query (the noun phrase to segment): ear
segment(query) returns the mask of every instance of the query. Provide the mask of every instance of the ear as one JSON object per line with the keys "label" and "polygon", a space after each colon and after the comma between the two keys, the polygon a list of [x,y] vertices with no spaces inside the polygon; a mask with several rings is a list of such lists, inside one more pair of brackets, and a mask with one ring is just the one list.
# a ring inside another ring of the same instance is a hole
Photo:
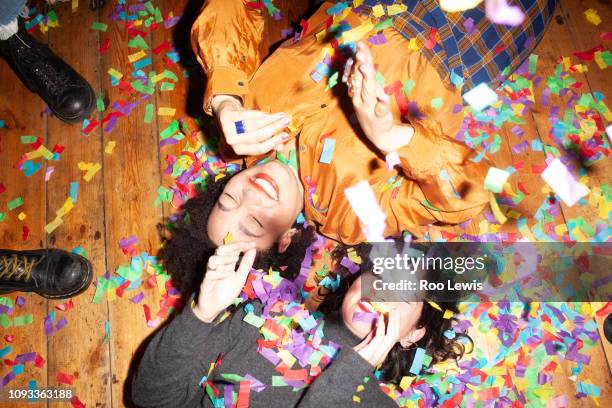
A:
{"label": "ear", "polygon": [[415,343],[416,343],[423,338],[426,332],[426,328],[422,327],[421,328],[415,329],[411,331],[408,335],[401,339],[400,340],[400,345],[404,348],[408,348]]}
{"label": "ear", "polygon": [[280,253],[284,253],[287,249],[291,243],[292,241],[293,236],[297,234],[298,230],[295,228],[291,228],[283,234],[279,240],[278,245],[278,252]]}

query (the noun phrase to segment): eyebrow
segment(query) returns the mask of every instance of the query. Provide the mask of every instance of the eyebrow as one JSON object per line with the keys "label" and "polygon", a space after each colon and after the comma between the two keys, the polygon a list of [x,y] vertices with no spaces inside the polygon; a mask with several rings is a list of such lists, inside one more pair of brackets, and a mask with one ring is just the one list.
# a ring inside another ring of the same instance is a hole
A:
{"label": "eyebrow", "polygon": [[[262,236],[264,235],[257,235],[246,229],[242,223],[239,223],[239,230],[246,235],[253,238],[258,238]],[[225,207],[218,201],[217,200],[217,204],[220,210],[225,212],[232,211],[226,207]]]}

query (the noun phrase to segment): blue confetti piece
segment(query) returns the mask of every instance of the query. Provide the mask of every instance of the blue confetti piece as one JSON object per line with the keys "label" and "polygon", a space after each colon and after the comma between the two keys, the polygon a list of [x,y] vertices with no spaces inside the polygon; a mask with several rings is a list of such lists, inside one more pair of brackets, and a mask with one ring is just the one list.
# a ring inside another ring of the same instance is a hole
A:
{"label": "blue confetti piece", "polygon": [[1,349],[0,350],[0,358],[4,357],[5,356],[11,352],[12,352],[12,346],[9,345]]}
{"label": "blue confetti piece", "polygon": [[326,140],[325,138],[323,149],[321,153],[320,160],[319,158],[320,163],[328,164],[331,163],[332,158],[336,143],[335,139],[327,138]]}
{"label": "blue confetti piece", "polygon": [[14,366],[12,370],[16,375],[19,375],[23,373],[24,369],[24,365],[22,364],[18,364]]}
{"label": "blue confetti piece", "polygon": [[76,181],[70,183],[70,196],[73,202],[73,204],[77,204],[78,192],[79,185],[78,181]]}
{"label": "blue confetti piece", "polygon": [[417,347],[409,372],[415,375],[417,375],[421,372],[425,355],[425,349],[419,347],[418,349]]}

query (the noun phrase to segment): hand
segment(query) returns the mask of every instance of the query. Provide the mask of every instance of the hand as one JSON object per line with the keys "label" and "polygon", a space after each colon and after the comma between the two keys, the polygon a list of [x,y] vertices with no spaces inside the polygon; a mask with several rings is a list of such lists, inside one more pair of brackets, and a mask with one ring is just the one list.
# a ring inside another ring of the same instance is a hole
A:
{"label": "hand", "polygon": [[[274,149],[281,150],[284,142],[288,140],[289,136],[284,130],[290,123],[289,117],[285,113],[269,114],[264,112],[252,110],[245,110],[237,99],[223,95],[214,96],[212,103],[214,112],[217,117],[226,141],[238,155],[257,155],[267,153]],[[242,122],[244,133],[238,134],[236,127],[237,120]]]}
{"label": "hand", "polygon": [[365,135],[378,149],[385,153],[394,151],[409,143],[414,131],[410,125],[395,125],[390,108],[390,97],[384,92],[384,88],[376,79],[376,72],[373,61],[372,55],[365,43],[359,41],[357,45],[356,60],[352,67],[352,71],[349,78],[349,90],[356,116]]}
{"label": "hand", "polygon": [[[209,258],[205,275],[201,285],[197,304],[193,310],[197,317],[204,322],[210,323],[237,298],[243,287],[255,259],[256,251],[254,242],[234,242],[233,243],[219,246],[216,250],[214,255]],[[237,269],[236,264],[242,252],[244,255]]]}
{"label": "hand", "polygon": [[392,309],[388,315],[388,321],[387,325],[384,318],[381,314],[376,322],[376,328],[365,338],[363,342],[353,348],[357,352],[375,368],[382,364],[391,350],[400,339],[400,315],[398,309]]}

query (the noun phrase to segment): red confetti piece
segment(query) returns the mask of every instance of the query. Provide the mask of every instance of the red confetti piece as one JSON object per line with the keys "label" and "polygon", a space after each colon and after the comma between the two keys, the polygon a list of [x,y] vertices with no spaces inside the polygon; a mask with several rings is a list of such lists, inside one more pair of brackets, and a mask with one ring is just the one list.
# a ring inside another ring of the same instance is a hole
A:
{"label": "red confetti piece", "polygon": [[167,41],[154,48],[153,52],[156,55],[166,50],[169,50],[170,48],[170,43]]}
{"label": "red confetti piece", "polygon": [[108,49],[110,45],[110,39],[108,38],[104,40],[99,49],[99,53],[101,54],[105,53]]}
{"label": "red confetti piece", "polygon": [[44,365],[46,361],[45,360],[41,355],[37,353],[34,364],[37,368],[42,368]]}
{"label": "red confetti piece", "polygon": [[573,53],[575,56],[582,60],[587,61],[592,61],[594,58],[594,54],[598,51],[605,51],[605,48],[600,43],[600,45],[585,51],[577,51]]}
{"label": "red confetti piece", "polygon": [[612,32],[604,32],[600,34],[600,38],[605,41],[609,41],[612,40]]}
{"label": "red confetti piece", "polygon": [[611,313],[612,313],[612,302],[608,302],[607,304],[596,312],[596,315],[601,317],[602,316],[606,316]]}
{"label": "red confetti piece", "polygon": [[73,308],[74,306],[73,301],[74,300],[70,299],[68,301],[62,304],[56,306],[56,309],[64,312],[69,310]]}
{"label": "red confetti piece", "polygon": [[0,194],[6,191],[6,190],[5,186],[1,183],[0,184]]}
{"label": "red confetti piece", "polygon": [[77,397],[79,396],[75,396],[71,398],[70,402],[73,408],[84,408],[86,407],[84,403]]}
{"label": "red confetti piece", "polygon": [[22,240],[25,241],[27,240],[29,236],[30,230],[26,225],[23,225],[22,230]]}
{"label": "red confetti piece", "polygon": [[237,398],[236,407],[237,408],[248,408],[250,395],[250,382],[248,381],[241,381],[239,386],[239,390]]}
{"label": "red confetti piece", "polygon": [[13,335],[8,335],[8,334],[4,336],[4,340],[9,343],[12,343],[14,340],[15,336]]}
{"label": "red confetti piece", "polygon": [[57,381],[61,384],[73,385],[75,381],[75,376],[71,374],[69,374],[62,372],[58,372],[56,376]]}
{"label": "red confetti piece", "polygon": [[437,30],[434,26],[434,28],[432,28],[429,34],[429,39],[426,41],[425,46],[426,48],[431,50],[432,49],[434,48],[437,42]]}

